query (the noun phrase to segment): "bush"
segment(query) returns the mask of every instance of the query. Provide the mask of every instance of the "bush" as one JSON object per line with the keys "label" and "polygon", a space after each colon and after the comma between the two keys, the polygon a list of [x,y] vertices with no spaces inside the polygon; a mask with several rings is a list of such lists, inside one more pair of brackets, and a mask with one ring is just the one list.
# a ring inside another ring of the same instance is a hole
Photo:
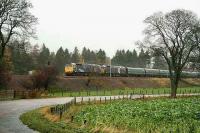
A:
{"label": "bush", "polygon": [[29,90],[37,89],[38,90],[44,89],[47,90],[50,84],[54,84],[53,83],[56,79],[56,74],[57,74],[54,68],[55,67],[47,66],[49,67],[45,67],[41,69],[36,70],[32,75],[30,75],[28,79],[24,80],[23,80],[19,83],[25,88]]}

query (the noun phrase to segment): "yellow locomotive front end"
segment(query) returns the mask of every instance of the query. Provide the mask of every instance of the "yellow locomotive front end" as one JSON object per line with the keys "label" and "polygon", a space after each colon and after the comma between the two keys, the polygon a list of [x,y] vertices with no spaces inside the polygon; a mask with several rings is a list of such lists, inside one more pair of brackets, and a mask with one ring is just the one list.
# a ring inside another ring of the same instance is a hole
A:
{"label": "yellow locomotive front end", "polygon": [[72,62],[71,64],[67,64],[65,67],[65,71],[64,69],[65,73],[66,74],[64,75],[69,76],[73,75],[75,67],[75,66]]}

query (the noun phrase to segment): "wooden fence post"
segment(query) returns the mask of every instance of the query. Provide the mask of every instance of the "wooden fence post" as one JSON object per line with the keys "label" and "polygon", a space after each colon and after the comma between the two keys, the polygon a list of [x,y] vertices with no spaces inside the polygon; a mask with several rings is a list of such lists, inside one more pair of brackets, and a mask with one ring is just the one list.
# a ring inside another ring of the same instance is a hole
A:
{"label": "wooden fence post", "polygon": [[76,97],[74,97],[74,104],[76,104]]}
{"label": "wooden fence post", "polygon": [[83,103],[83,98],[82,96],[81,103],[82,105]]}
{"label": "wooden fence post", "polygon": [[132,97],[132,92],[130,95],[130,100]]}
{"label": "wooden fence post", "polygon": [[94,102],[96,105],[96,97],[94,97]]}
{"label": "wooden fence post", "polygon": [[90,96],[88,102],[90,105]]}
{"label": "wooden fence post", "polygon": [[16,90],[14,90],[13,95],[14,100],[16,97]]}
{"label": "wooden fence post", "polygon": [[63,88],[61,89],[62,95],[63,97]]}
{"label": "wooden fence post", "polygon": [[62,117],[63,112],[61,111],[61,107],[60,110],[60,120]]}
{"label": "wooden fence post", "polygon": [[73,122],[74,118],[74,116],[71,116],[71,122]]}

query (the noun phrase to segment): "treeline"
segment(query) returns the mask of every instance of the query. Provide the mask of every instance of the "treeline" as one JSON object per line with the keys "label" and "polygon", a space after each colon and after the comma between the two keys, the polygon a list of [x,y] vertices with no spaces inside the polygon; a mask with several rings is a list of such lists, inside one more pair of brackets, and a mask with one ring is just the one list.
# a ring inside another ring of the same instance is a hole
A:
{"label": "treeline", "polygon": [[123,66],[124,65],[130,67],[146,67],[146,65],[150,63],[150,59],[151,57],[149,52],[148,51],[144,52],[143,48],[139,53],[134,49],[133,51],[127,50],[128,51],[122,50],[117,50],[116,54],[115,55],[112,60],[112,64],[115,65],[119,65]]}
{"label": "treeline", "polygon": [[144,51],[144,49],[142,49],[138,52],[134,49],[133,51],[127,50],[128,51],[122,50],[117,50],[117,51],[112,59],[112,64],[115,65],[131,67],[146,68],[146,67],[150,68],[159,69],[167,69],[167,66],[164,59],[160,56],[156,56],[156,55],[151,53],[147,50],[148,51]]}
{"label": "treeline", "polygon": [[[13,73],[18,74],[26,74],[29,72],[27,71],[35,70],[39,68],[42,68],[48,65],[50,65],[54,66],[59,74],[62,74],[64,70],[64,66],[69,63],[79,63],[100,64],[104,64],[108,65],[110,64],[110,60],[107,56],[105,51],[101,49],[95,51],[85,47],[84,47],[81,52],[76,46],[72,52],[70,52],[67,48],[65,49],[61,47],[55,52],[51,52],[48,47],[44,44],[40,48],[39,45],[32,45],[28,42],[24,41],[14,41],[9,45],[10,49],[7,52],[9,65]],[[166,64],[162,58],[158,56],[158,57],[153,58],[155,59],[153,61],[151,57],[152,54],[148,51],[144,51],[142,48],[138,53],[135,49],[133,51],[127,50],[128,51],[122,50],[117,50],[115,54],[111,60],[112,60],[112,65],[116,65],[132,67],[143,67],[141,68],[149,67],[162,69],[166,69]],[[153,62],[154,66],[150,66]]]}
{"label": "treeline", "polygon": [[44,43],[41,48],[37,45],[32,45],[28,42],[24,42],[14,41],[9,46],[10,48],[6,51],[7,55],[12,57],[7,57],[9,61],[8,61],[10,65],[12,72],[16,74],[27,74],[28,71],[35,70],[44,67],[48,65],[51,65],[55,67],[58,73],[62,74],[63,73],[65,64],[72,63],[70,62],[77,63],[85,63],[102,64],[106,64],[106,55],[105,51],[101,49],[97,51],[95,51],[88,49],[84,47],[81,53],[76,46],[72,52],[71,52],[67,49],[68,48],[64,49],[61,47],[59,48],[55,54],[55,52],[51,52],[48,47],[46,47]]}

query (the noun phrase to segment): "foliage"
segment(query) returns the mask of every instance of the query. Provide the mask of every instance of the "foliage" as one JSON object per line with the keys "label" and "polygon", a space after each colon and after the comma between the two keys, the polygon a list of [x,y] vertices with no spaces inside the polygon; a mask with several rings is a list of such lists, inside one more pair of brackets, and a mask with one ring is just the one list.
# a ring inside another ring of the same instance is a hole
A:
{"label": "foliage", "polygon": [[38,63],[39,67],[43,67],[48,64],[48,63],[50,60],[49,61],[50,57],[50,51],[49,50],[45,45],[44,43],[39,54],[38,59]]}
{"label": "foliage", "polygon": [[65,64],[66,64],[67,59],[66,58],[67,54],[66,56],[65,53],[62,47],[60,47],[57,52],[55,56],[55,63],[56,69],[59,73],[63,73]]}
{"label": "foliage", "polygon": [[47,90],[50,84],[53,84],[56,79],[57,74],[56,69],[52,66],[47,66],[42,68],[41,68],[35,71],[33,71],[33,74],[27,79],[20,81],[20,83],[24,88],[29,89],[42,89],[40,88]]}
{"label": "foliage", "polygon": [[188,61],[192,54],[192,51],[196,50],[200,45],[199,41],[200,33],[200,25],[199,19],[196,15],[196,14],[191,11],[182,9],[177,9],[179,10],[172,10],[172,11],[165,14],[161,12],[154,13],[154,14],[146,18],[144,21],[147,26],[144,31],[145,35],[145,41],[143,45],[143,47],[144,47],[151,50],[155,53],[157,53],[164,58],[168,66],[170,76],[172,93],[171,94],[172,97],[176,97],[176,92],[180,79],[181,73],[184,67]]}
{"label": "foliage", "polygon": [[77,47],[75,47],[73,52],[72,55],[71,59],[73,62],[74,63],[80,63],[80,56],[79,51]]}
{"label": "foliage", "polygon": [[21,74],[27,74],[28,72],[29,71],[33,69],[36,65],[34,61],[34,58],[31,53],[30,55],[31,44],[29,42],[25,41],[20,41],[16,40],[12,42],[11,41],[10,45],[12,53],[12,59],[13,65],[13,69],[12,69],[14,73]]}
{"label": "foliage", "polygon": [[24,38],[32,36],[35,34],[35,27],[34,27],[37,23],[37,18],[33,15],[31,14],[30,9],[32,8],[32,4],[29,1],[25,0],[1,0],[0,3],[0,43],[1,49],[0,58],[3,58],[4,56],[5,48],[9,43],[12,38],[17,37]]}
{"label": "foliage", "polygon": [[102,129],[106,127],[111,127],[121,129],[127,129],[136,132],[175,132],[178,130],[181,132],[200,132],[200,125],[199,127],[200,121],[199,117],[200,109],[200,102],[199,97],[194,97],[192,98],[168,99],[162,98],[164,99],[158,99],[146,101],[139,100],[133,101],[121,101],[113,102],[109,104],[99,105],[93,105],[84,107],[81,111],[77,112],[74,116],[75,123],[82,125],[84,120],[86,120],[88,126],[92,126],[93,128],[102,127]]}
{"label": "foliage", "polygon": [[141,51],[137,53],[138,52],[134,49],[133,51],[127,50],[128,51],[122,50],[117,50],[117,51],[112,59],[112,64],[115,65],[119,65],[131,67],[140,67],[144,68],[147,67],[147,66],[150,62],[151,55],[150,54],[148,51],[144,51],[142,48]]}
{"label": "foliage", "polygon": [[33,88],[37,89],[44,88],[46,91],[48,88],[50,83],[52,84],[56,79],[56,73],[57,75],[55,68],[51,66],[47,66],[45,67],[40,69],[33,73],[33,75],[31,77],[33,84]]}

